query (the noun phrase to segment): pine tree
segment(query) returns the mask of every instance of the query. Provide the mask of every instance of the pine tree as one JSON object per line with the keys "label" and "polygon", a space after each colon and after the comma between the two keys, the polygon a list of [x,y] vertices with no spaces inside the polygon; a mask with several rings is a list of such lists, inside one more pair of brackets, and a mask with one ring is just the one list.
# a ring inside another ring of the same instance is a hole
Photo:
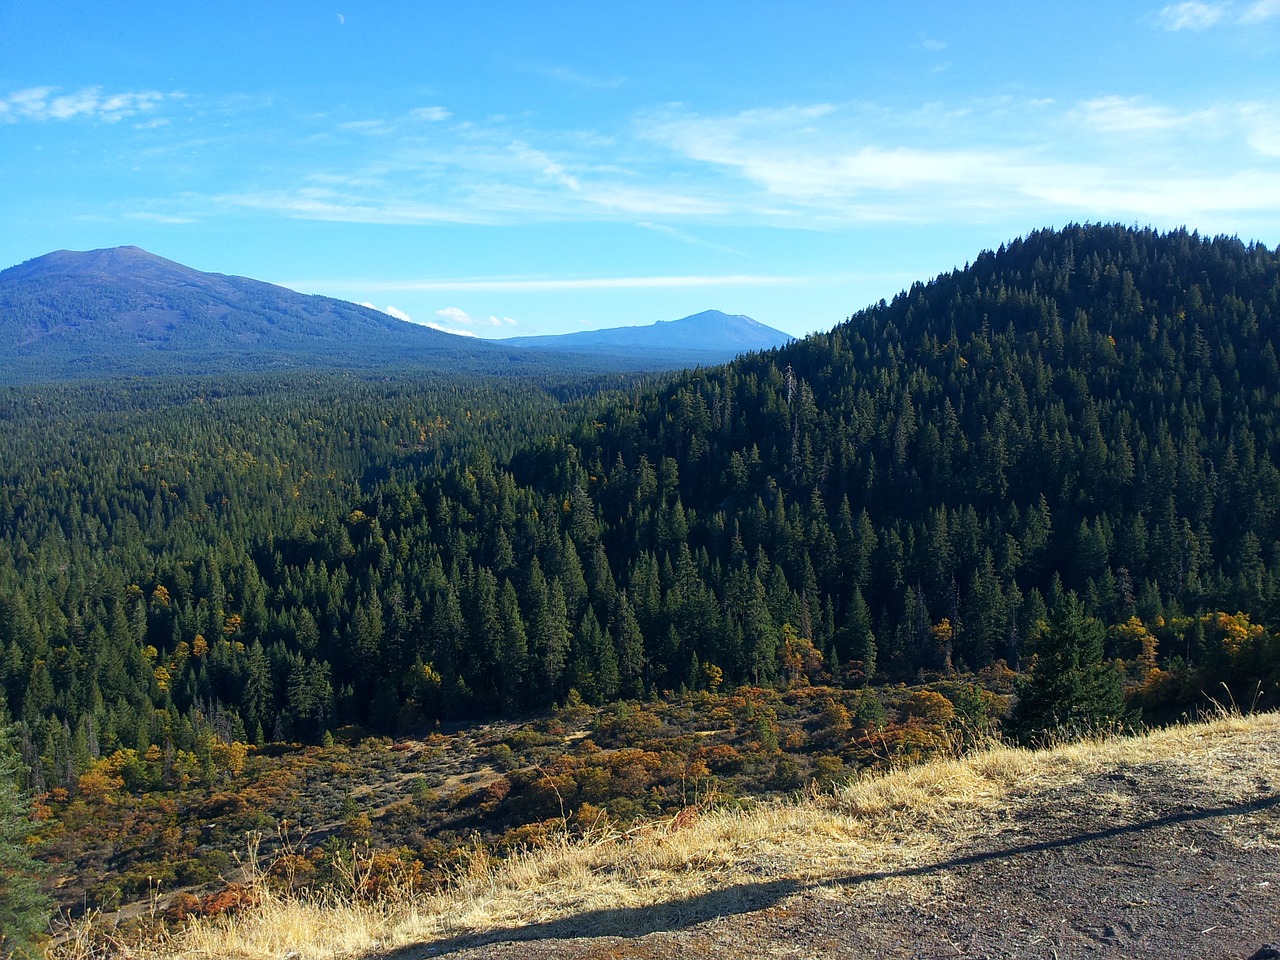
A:
{"label": "pine tree", "polygon": [[1025,740],[1036,740],[1051,732],[1079,735],[1122,720],[1125,714],[1122,676],[1103,662],[1105,631],[1100,621],[1086,615],[1083,603],[1073,591],[1064,595],[1051,613],[1047,634],[1040,639],[1037,658],[1029,676],[1019,684],[1013,723],[1015,732]]}
{"label": "pine tree", "polygon": [[0,957],[34,957],[38,955],[35,946],[37,939],[47,930],[47,921],[52,912],[52,904],[40,890],[36,879],[42,870],[41,865],[30,857],[25,841],[32,831],[28,802],[20,786],[17,758],[9,748],[4,731],[0,731]]}
{"label": "pine tree", "polygon": [[499,598],[498,614],[501,625],[501,637],[497,667],[499,692],[503,709],[509,711],[515,709],[527,694],[528,650],[527,632],[520,611],[516,592],[510,581],[505,580]]}
{"label": "pine tree", "polygon": [[550,586],[547,603],[540,616],[536,629],[535,655],[537,656],[543,685],[539,699],[547,702],[560,695],[568,657],[571,639],[565,597],[559,581],[554,579]]}
{"label": "pine tree", "polygon": [[644,638],[625,591],[617,595],[615,614],[613,620],[613,631],[617,653],[621,695],[626,698],[637,699],[644,694],[643,676],[645,663],[644,656]]}
{"label": "pine tree", "polygon": [[860,589],[855,588],[847,613],[847,621],[843,632],[846,638],[848,654],[850,658],[862,661],[862,669],[867,682],[871,682],[876,670],[876,643],[872,628],[871,616]]}

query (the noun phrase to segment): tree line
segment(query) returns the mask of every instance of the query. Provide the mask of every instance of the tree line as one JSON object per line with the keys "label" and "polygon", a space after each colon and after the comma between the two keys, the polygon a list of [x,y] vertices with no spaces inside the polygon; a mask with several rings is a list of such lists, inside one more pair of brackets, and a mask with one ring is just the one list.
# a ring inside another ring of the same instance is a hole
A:
{"label": "tree line", "polygon": [[[319,739],[345,725],[392,733],[443,718],[519,713],[577,696],[594,703],[732,684],[784,684],[805,675],[847,685],[1029,663],[1054,645],[1053,610],[1068,609],[1109,626],[1106,654],[1170,677],[1168,697],[1183,703],[1206,676],[1275,685],[1273,660],[1240,651],[1273,641],[1258,625],[1276,623],[1280,568],[1279,264],[1275,252],[1231,238],[1087,225],[1034,233],[856,314],[826,335],[645,385],[610,381],[576,389],[493,383],[259,378],[217,394],[210,385],[10,392],[2,398],[9,449],[0,497],[0,688],[36,779],[66,785],[94,757],[122,746],[208,761],[215,742]],[[51,406],[68,428],[46,449],[36,436]]]}

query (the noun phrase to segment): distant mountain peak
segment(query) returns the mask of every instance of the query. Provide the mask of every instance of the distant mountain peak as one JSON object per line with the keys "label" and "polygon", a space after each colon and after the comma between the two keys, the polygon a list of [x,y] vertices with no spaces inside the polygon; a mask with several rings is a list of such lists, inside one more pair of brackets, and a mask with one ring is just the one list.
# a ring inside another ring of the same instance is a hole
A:
{"label": "distant mountain peak", "polygon": [[661,323],[681,324],[686,323],[697,323],[728,320],[746,321],[747,323],[765,326],[752,318],[741,314],[728,314],[722,311],[714,309],[710,309],[678,319],[669,321],[657,321]]}
{"label": "distant mountain peak", "polygon": [[131,245],[83,251],[58,250],[0,271],[0,351],[6,358],[0,381],[204,373],[289,368],[383,369],[405,367],[503,375],[547,371],[655,370],[728,360],[740,352],[775,345],[735,339],[725,332],[734,326],[745,331],[747,320],[707,311],[686,331],[669,326],[659,335],[650,327],[638,342],[601,350],[556,343],[541,351],[522,349],[520,344],[457,336],[403,321],[368,307],[326,297],[306,295],[258,280],[197,270]]}
{"label": "distant mountain peak", "polygon": [[213,276],[164,258],[136,246],[127,245],[85,251],[57,250],[0,272],[0,276],[10,280],[24,279],[37,277],[58,279],[108,277],[119,279],[144,275],[199,276]]}
{"label": "distant mountain peak", "polygon": [[375,310],[335,299],[307,295],[249,278],[198,271],[133,245],[82,251],[58,250],[0,272],[0,349],[6,350],[11,362],[0,376],[41,379],[87,376],[315,367],[369,368],[398,362],[488,368],[506,363],[513,350],[404,323]]}
{"label": "distant mountain peak", "polygon": [[648,325],[616,327],[558,335],[509,338],[502,343],[526,348],[599,354],[631,354],[641,351],[681,358],[690,363],[713,363],[727,361],[741,353],[771,349],[785,344],[795,338],[746,316],[710,309],[675,320],[661,321]]}

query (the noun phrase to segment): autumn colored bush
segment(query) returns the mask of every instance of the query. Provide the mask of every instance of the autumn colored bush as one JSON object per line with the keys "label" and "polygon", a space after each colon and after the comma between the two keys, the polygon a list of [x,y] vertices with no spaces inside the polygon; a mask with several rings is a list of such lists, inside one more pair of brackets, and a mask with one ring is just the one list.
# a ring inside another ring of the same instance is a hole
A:
{"label": "autumn colored bush", "polygon": [[928,689],[913,691],[902,704],[901,710],[906,720],[916,720],[922,724],[939,726],[955,719],[955,708],[949,699],[940,693]]}
{"label": "autumn colored bush", "polygon": [[[96,769],[106,782],[86,794],[50,793],[42,801],[49,812],[40,829],[51,842],[50,854],[74,865],[75,881],[60,888],[79,903],[111,906],[146,895],[148,878],[160,877],[167,890],[180,891],[235,875],[246,830],[262,833],[262,862],[274,863],[267,880],[300,890],[344,889],[352,872],[352,843],[372,854],[392,850],[401,862],[422,862],[421,882],[439,883],[469,855],[477,840],[495,855],[545,843],[564,828],[585,829],[601,815],[615,825],[675,814],[683,807],[834,782],[860,768],[925,756],[930,749],[951,749],[955,741],[935,732],[927,718],[946,714],[938,697],[954,705],[956,726],[979,705],[994,715],[999,700],[959,678],[936,683],[925,698],[910,688],[842,689],[811,684],[786,690],[746,685],[718,695],[703,690],[661,701],[623,704],[600,709],[579,706],[521,723],[430,734],[422,740],[392,741],[377,737],[328,747],[279,745],[245,750],[243,767],[223,771],[212,783],[193,777],[187,785],[130,791],[124,788],[125,755]],[[318,831],[301,847],[277,833],[285,825]],[[391,863],[380,859],[377,872],[382,877]],[[110,863],[100,851],[114,850]]]}
{"label": "autumn colored bush", "polygon": [[694,756],[703,761],[710,770],[718,774],[732,774],[737,772],[742,768],[744,760],[740,752],[733,746],[729,744],[719,744],[699,749]]}
{"label": "autumn colored bush", "polygon": [[205,896],[199,896],[185,891],[172,895],[162,915],[171,922],[179,922],[190,917],[214,917],[238,909],[253,905],[256,901],[256,897],[248,887],[240,884],[229,884],[220,890]]}

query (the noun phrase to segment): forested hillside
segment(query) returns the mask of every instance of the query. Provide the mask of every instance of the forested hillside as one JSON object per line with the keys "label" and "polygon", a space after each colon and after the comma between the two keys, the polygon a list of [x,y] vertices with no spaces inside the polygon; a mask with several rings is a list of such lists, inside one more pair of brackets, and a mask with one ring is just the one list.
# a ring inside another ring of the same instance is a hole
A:
{"label": "forested hillside", "polygon": [[89,760],[119,747],[157,748],[167,769],[237,740],[318,739],[345,724],[391,733],[438,718],[514,713],[578,695],[592,703],[686,688],[827,678],[840,685],[1026,662],[1065,590],[1111,630],[1108,654],[1125,662],[1151,702],[1189,704],[1207,678],[1275,680],[1262,629],[1280,614],[1280,397],[1280,259],[1233,239],[1089,226],[1034,234],[856,315],[830,333],[646,389],[597,396],[563,408],[555,395],[348,380],[211,392],[97,401],[93,393],[9,391],[0,502],[0,686],[44,786],[70,785]]}
{"label": "forested hillside", "polygon": [[[164,746],[171,765],[177,749],[207,753],[211,740],[241,735],[240,708],[214,682],[268,638],[258,605],[268,600],[260,573],[275,541],[299,534],[350,541],[343,519],[360,493],[392,477],[418,477],[478,448],[502,459],[513,455],[519,438],[566,427],[585,404],[602,402],[608,391],[639,383],[633,378],[558,381],[318,374],[259,375],[180,381],[153,379],[117,383],[8,388],[0,396],[0,626],[0,721],[15,719],[36,789],[71,784],[92,760],[123,747]],[[290,622],[295,612],[277,610],[271,621],[289,633],[287,644],[293,650],[308,634]]]}

